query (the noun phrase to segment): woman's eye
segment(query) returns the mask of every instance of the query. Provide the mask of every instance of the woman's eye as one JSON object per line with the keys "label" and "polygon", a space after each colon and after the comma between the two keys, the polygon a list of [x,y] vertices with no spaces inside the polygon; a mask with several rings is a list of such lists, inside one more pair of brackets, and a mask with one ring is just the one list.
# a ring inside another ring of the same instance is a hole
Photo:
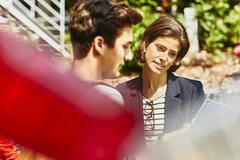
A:
{"label": "woman's eye", "polygon": [[176,55],[176,53],[174,52],[169,52],[169,57],[175,57]]}
{"label": "woman's eye", "polygon": [[160,46],[157,46],[157,50],[161,52],[164,52],[165,51],[164,47]]}

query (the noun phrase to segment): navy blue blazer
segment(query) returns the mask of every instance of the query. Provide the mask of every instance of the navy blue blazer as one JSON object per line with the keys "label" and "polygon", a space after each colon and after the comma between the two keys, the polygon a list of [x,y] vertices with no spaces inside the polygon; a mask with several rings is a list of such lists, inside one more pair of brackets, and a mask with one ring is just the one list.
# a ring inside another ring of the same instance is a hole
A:
{"label": "navy blue blazer", "polygon": [[[168,77],[166,94],[165,105],[165,124],[164,133],[168,133],[183,127],[183,125],[190,122],[200,108],[204,100],[204,93],[202,83],[198,81],[176,76],[173,73],[169,72]],[[138,124],[137,134],[142,138],[144,137],[144,128],[143,113],[143,109],[142,98],[143,100],[142,91],[142,77],[140,76],[136,78],[118,85],[117,88],[119,90],[123,97],[127,107],[127,110],[133,113]]]}

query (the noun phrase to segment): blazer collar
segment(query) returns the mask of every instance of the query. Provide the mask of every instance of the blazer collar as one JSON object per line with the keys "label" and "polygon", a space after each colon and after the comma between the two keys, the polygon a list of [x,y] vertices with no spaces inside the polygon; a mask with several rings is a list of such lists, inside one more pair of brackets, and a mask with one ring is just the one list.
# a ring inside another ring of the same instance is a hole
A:
{"label": "blazer collar", "polygon": [[[168,79],[167,83],[168,87],[167,92],[166,94],[173,97],[178,96],[180,93],[180,88],[177,77],[172,73],[170,72],[168,72]],[[142,74],[139,75],[141,76],[138,76],[135,80],[136,83],[134,83],[137,90],[142,93]]]}
{"label": "blazer collar", "polygon": [[142,87],[143,89],[142,82],[142,74],[140,74],[135,80],[136,83],[133,84],[135,84],[135,88],[141,93],[142,93]]}
{"label": "blazer collar", "polygon": [[167,93],[165,93],[169,96],[174,97],[180,96],[180,88],[179,83],[177,78],[173,73],[169,72],[168,74],[168,78],[167,87],[168,87],[167,89]]}

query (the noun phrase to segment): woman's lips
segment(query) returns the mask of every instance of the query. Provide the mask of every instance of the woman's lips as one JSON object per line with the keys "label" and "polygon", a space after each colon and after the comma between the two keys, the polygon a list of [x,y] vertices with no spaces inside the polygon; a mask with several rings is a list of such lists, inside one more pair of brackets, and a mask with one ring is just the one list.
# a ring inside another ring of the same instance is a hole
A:
{"label": "woman's lips", "polygon": [[165,67],[165,64],[158,62],[154,61],[154,62],[158,67],[163,68]]}

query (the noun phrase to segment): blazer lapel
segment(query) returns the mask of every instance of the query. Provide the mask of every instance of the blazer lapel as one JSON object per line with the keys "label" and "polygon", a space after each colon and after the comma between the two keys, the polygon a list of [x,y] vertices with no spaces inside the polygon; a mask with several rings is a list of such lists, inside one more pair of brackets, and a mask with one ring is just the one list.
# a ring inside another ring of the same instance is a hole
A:
{"label": "blazer lapel", "polygon": [[173,73],[169,73],[168,76],[167,89],[166,93],[165,108],[165,132],[167,133],[172,131],[180,127],[179,125],[180,121],[180,116],[181,104],[182,102],[180,88],[179,83],[177,77],[172,74]]}

